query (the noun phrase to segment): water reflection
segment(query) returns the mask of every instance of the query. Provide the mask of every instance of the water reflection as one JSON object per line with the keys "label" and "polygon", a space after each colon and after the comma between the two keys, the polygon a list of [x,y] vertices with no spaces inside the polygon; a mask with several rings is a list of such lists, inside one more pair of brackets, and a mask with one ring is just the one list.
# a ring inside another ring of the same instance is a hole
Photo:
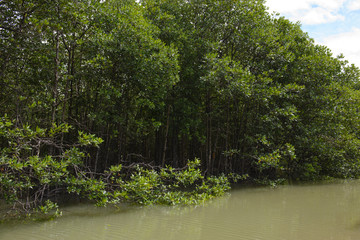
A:
{"label": "water reflection", "polygon": [[276,189],[268,188],[244,188],[233,190],[230,196],[214,200],[201,206],[183,207],[163,207],[159,206],[141,207],[122,206],[118,209],[111,209],[95,208],[89,205],[83,205],[68,207],[64,210],[64,216],[52,222],[36,223],[24,225],[0,225],[0,239],[22,240],[41,239],[64,239],[69,240],[90,239],[108,240],[112,239],[161,240],[180,240],[184,239],[201,240],[223,239],[266,240],[326,240],[332,239],[341,240],[360,240],[360,181],[350,181],[341,183],[282,186]]}

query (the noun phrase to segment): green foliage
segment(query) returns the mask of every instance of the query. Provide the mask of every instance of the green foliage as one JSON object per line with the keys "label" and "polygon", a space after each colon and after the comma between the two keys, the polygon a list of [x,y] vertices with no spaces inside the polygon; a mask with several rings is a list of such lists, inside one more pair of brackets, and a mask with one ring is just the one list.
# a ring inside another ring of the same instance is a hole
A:
{"label": "green foliage", "polygon": [[[67,132],[72,128],[65,124],[61,126],[54,125],[50,130],[38,128],[34,130],[26,125],[22,128],[18,128],[5,116],[0,123],[0,135],[9,145],[3,148],[0,163],[0,181],[1,185],[0,196],[13,206],[13,210],[23,211],[30,216],[35,210],[39,213],[46,214],[56,217],[61,215],[58,204],[50,200],[52,192],[65,192],[78,195],[83,198],[95,201],[97,206],[104,206],[121,202],[127,202],[147,205],[152,204],[197,204],[217,196],[222,196],[230,187],[228,179],[224,176],[216,177],[204,177],[200,169],[200,160],[189,161],[183,169],[164,168],[159,171],[142,167],[138,165],[130,169],[131,173],[130,177],[123,177],[123,165],[114,165],[102,174],[89,172],[84,165],[84,159],[86,154],[78,148],[89,144],[98,147],[102,140],[91,134],[85,134],[79,131],[79,143],[63,144],[56,137]],[[94,173],[98,177],[92,177]],[[233,175],[233,179],[238,178]]]}
{"label": "green foliage", "polygon": [[53,215],[54,217],[58,217],[62,215],[62,211],[61,213],[59,210],[58,204],[55,203],[49,200],[46,200],[43,205],[42,205],[38,207],[38,211],[39,211],[44,214],[49,214],[50,211],[55,210],[55,213]]}
{"label": "green foliage", "polygon": [[[29,213],[36,208],[43,213],[47,213],[52,209],[56,209],[55,215],[59,214],[57,204],[50,201],[51,192],[58,191],[73,179],[77,180],[70,183],[74,185],[78,184],[90,188],[82,170],[81,169],[85,155],[78,147],[92,144],[97,145],[101,140],[91,135],[80,134],[82,139],[86,135],[86,144],[82,141],[68,145],[61,142],[61,135],[68,132],[71,127],[66,124],[54,125],[49,129],[44,129],[37,127],[34,131],[28,124],[21,127],[16,127],[13,122],[5,116],[0,120],[0,135],[4,147],[1,149],[0,168],[0,196],[6,200],[8,204],[12,204],[14,210]],[[92,182],[95,187],[98,183]]]}
{"label": "green foliage", "polygon": [[98,147],[103,141],[103,139],[96,137],[95,134],[88,134],[84,133],[81,131],[79,131],[78,134],[78,142],[82,145],[84,146],[91,145]]}
{"label": "green foliage", "polygon": [[[122,178],[118,171],[113,171],[118,167],[112,167],[109,173],[111,174],[111,181],[115,181],[118,185],[115,190],[113,197],[124,201],[141,204],[164,204],[168,205],[183,204],[198,204],[212,198],[224,195],[230,188],[230,183],[228,178],[224,176],[214,177],[209,177],[205,178],[199,169],[200,165],[200,159],[196,159],[193,161],[189,161],[184,169],[174,169],[170,167],[163,168],[159,171],[148,169],[138,166],[134,168],[133,172],[128,180]],[[113,185],[110,181],[108,188]]]}

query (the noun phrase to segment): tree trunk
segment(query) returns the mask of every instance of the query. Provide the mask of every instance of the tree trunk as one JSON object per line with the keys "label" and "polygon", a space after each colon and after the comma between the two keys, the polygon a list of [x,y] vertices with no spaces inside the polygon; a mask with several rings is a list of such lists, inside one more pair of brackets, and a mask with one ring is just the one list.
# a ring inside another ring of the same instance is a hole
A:
{"label": "tree trunk", "polygon": [[58,91],[59,73],[59,35],[60,35],[57,30],[56,35],[56,37],[55,42],[56,40],[55,53],[56,51],[55,58],[55,64],[54,73],[55,79],[54,77],[53,95],[54,100],[53,104],[52,121],[52,123],[55,123],[56,117],[56,110],[58,102]]}
{"label": "tree trunk", "polygon": [[165,132],[165,136],[163,149],[162,158],[162,167],[166,166],[165,165],[166,157],[167,144],[168,136],[169,127],[170,117],[170,113],[171,107],[169,104],[167,111],[167,120]]}

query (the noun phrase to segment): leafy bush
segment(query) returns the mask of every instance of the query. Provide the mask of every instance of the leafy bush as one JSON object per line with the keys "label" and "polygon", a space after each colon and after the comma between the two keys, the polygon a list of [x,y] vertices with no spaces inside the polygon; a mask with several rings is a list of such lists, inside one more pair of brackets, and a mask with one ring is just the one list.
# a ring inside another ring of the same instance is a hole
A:
{"label": "leafy bush", "polygon": [[[217,177],[205,177],[200,170],[200,159],[196,159],[193,161],[189,161],[187,165],[181,169],[174,169],[170,167],[163,168],[159,171],[155,171],[154,169],[146,169],[137,165],[129,180],[125,180],[119,176],[121,170],[119,166],[115,169],[118,171],[110,171],[109,174],[111,174],[110,183],[115,181],[118,185],[113,195],[114,200],[118,197],[126,201],[141,204],[164,204],[168,205],[183,204],[197,204],[218,196],[224,195],[226,191],[230,189],[230,183],[229,178],[224,175]],[[230,177],[235,180],[240,179],[234,176]],[[108,186],[115,186],[109,183]]]}
{"label": "leafy bush", "polygon": [[[78,141],[72,144],[64,143],[64,135],[72,128],[66,124],[54,125],[48,129],[44,129],[37,127],[34,131],[28,124],[21,127],[15,126],[13,121],[4,116],[0,122],[1,151],[0,166],[0,197],[5,199],[15,212],[30,215],[35,212],[57,216],[61,215],[57,203],[53,201],[59,193],[75,194],[82,198],[95,201],[97,206],[104,206],[121,202],[126,202],[146,205],[151,204],[165,204],[169,205],[182,204],[197,204],[209,199],[223,195],[230,187],[230,180],[224,175],[217,177],[205,177],[200,170],[200,160],[189,161],[185,168],[175,169],[170,167],[164,168],[157,168],[144,164],[125,167],[121,165],[111,166],[108,171],[101,173],[93,172],[84,165],[84,159],[87,155],[82,148],[91,145],[98,147],[102,140],[90,134],[78,132]],[[230,178],[236,181],[243,176],[231,175]]]}
{"label": "leafy bush", "polygon": [[66,124],[54,125],[50,129],[45,129],[37,127],[34,131],[29,125],[17,126],[5,116],[0,119],[0,135],[1,139],[0,168],[0,195],[7,203],[12,205],[12,209],[18,212],[23,212],[29,214],[36,209],[47,214],[52,209],[57,210],[57,205],[51,202],[50,199],[63,190],[66,185],[76,185],[80,184],[84,185],[87,180],[82,170],[85,153],[79,148],[88,145],[98,146],[103,140],[92,135],[79,133],[78,142],[71,144],[64,143],[62,136],[72,128]]}

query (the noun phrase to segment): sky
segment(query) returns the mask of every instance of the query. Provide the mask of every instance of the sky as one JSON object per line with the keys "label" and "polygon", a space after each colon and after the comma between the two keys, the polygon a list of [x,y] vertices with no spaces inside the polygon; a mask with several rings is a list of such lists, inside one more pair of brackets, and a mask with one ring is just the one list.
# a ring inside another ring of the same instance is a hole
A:
{"label": "sky", "polygon": [[294,22],[300,21],[303,31],[308,32],[309,36],[314,39],[317,44],[325,45],[330,48],[335,56],[339,55],[340,53],[344,54],[345,58],[350,63],[360,67],[360,0],[267,0],[266,4],[269,8],[269,12],[276,12]]}

